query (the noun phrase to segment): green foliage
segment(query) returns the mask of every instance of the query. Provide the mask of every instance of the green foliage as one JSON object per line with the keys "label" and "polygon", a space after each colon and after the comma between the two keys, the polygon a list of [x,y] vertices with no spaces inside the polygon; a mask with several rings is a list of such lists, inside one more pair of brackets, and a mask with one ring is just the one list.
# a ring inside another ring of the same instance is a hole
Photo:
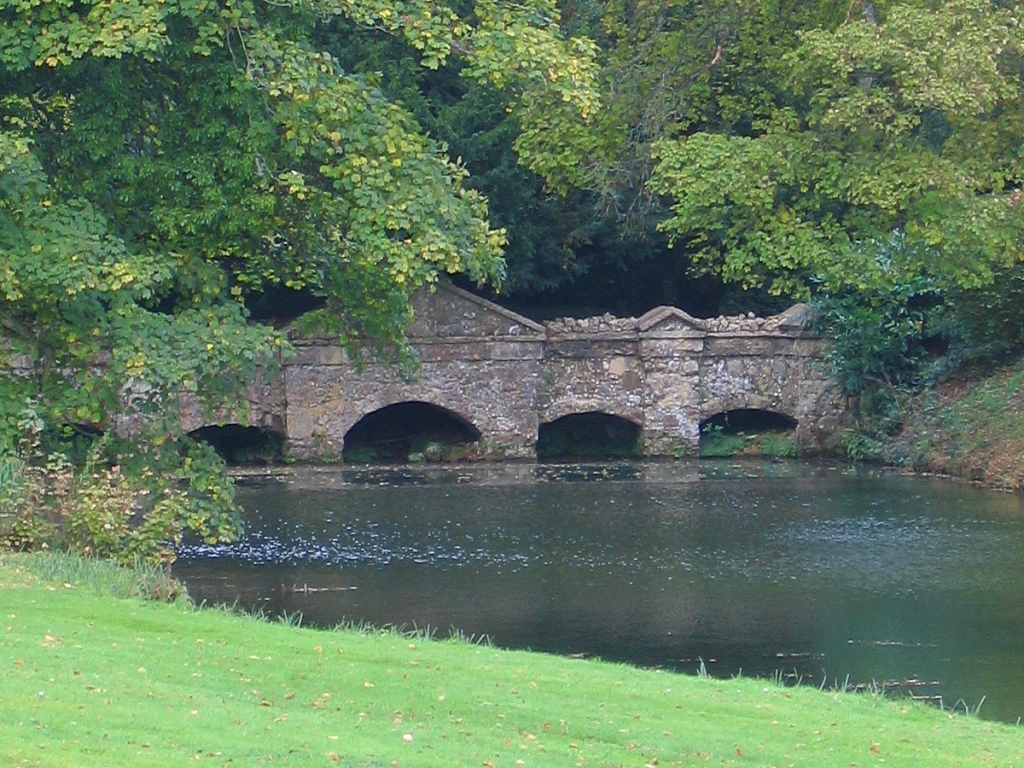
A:
{"label": "green foliage", "polygon": [[[939,4],[925,2],[887,3],[860,17],[852,14],[834,27],[802,30],[779,61],[785,95],[760,114],[743,107],[752,120],[741,134],[703,129],[680,137],[667,137],[657,145],[652,190],[671,198],[671,215],[660,225],[674,242],[693,249],[701,262],[731,280],[752,286],[768,284],[777,293],[805,292],[811,279],[834,290],[887,288],[927,275],[943,286],[969,289],[991,284],[996,274],[1016,264],[1024,241],[1024,221],[1019,212],[1021,126],[1019,12],[987,0],[957,0]],[[876,252],[896,236],[903,244],[885,265],[876,260]]]}
{"label": "green foliage", "polygon": [[575,277],[582,267],[575,253],[600,224],[584,197],[576,193],[564,198],[552,193],[542,177],[522,165],[514,146],[521,131],[520,111],[509,107],[509,94],[490,83],[461,76],[462,67],[454,62],[435,71],[421,66],[414,51],[401,39],[384,33],[337,22],[337,35],[323,36],[322,43],[347,70],[377,82],[390,100],[402,103],[425,133],[444,139],[450,156],[459,158],[469,173],[464,183],[487,198],[491,225],[507,233],[504,255],[508,270],[500,288],[503,296],[547,293]]}
{"label": "green foliage", "polygon": [[[99,423],[115,403],[126,378],[141,379],[166,411],[168,381],[218,397],[252,375],[254,364],[271,361],[285,345],[278,333],[245,324],[245,301],[274,285],[310,290],[327,303],[323,320],[344,337],[401,346],[411,292],[447,273],[465,273],[473,282],[501,281],[503,232],[487,225],[485,199],[463,185],[465,172],[367,77],[350,75],[315,44],[335,20],[379,27],[399,36],[421,55],[421,64],[435,69],[455,55],[466,78],[505,88],[514,103],[555,97],[581,119],[595,109],[591,52],[584,40],[563,41],[553,4],[476,4],[471,18],[413,2],[399,8],[371,3],[212,7],[205,4],[164,5],[137,0],[116,13],[9,3],[0,64],[0,242],[8,256],[0,273],[4,326],[18,349],[42,361],[52,349],[63,352],[37,375],[76,379],[75,422]],[[103,386],[85,373],[99,354],[109,354],[113,377]]]}
{"label": "green foliage", "polygon": [[917,393],[909,403],[903,425],[897,435],[883,435],[850,430],[847,441],[851,456],[905,466],[920,471],[949,474],[1005,490],[1018,491],[1024,488],[1024,382],[1024,364],[1019,360],[1007,366],[975,368],[959,371],[933,388]]}
{"label": "green foliage", "polygon": [[562,141],[562,153],[575,151],[584,161],[562,166],[564,183],[591,190],[600,198],[599,208],[614,218],[625,231],[648,237],[664,214],[657,190],[647,185],[655,160],[652,151],[660,140],[699,131],[734,133],[749,131],[750,124],[769,115],[779,101],[785,99],[782,56],[796,44],[796,32],[804,26],[837,20],[835,4],[818,2],[727,0],[700,3],[693,0],[621,0],[600,4],[583,0],[569,4],[573,18],[601,45],[604,56],[599,82],[603,92],[602,108],[589,125],[568,132],[548,133],[548,142]]}
{"label": "green foliage", "polygon": [[891,435],[900,425],[906,400],[922,380],[928,360],[924,344],[926,318],[939,297],[930,287],[929,280],[896,286],[892,290],[867,292],[849,291],[838,294],[822,294],[815,300],[815,327],[833,340],[827,359],[836,382],[852,399],[855,414],[861,421],[861,427]]}
{"label": "green foliage", "polygon": [[0,548],[22,551],[70,549],[88,556],[107,558],[126,565],[137,563],[168,564],[174,561],[174,549],[186,533],[210,542],[234,540],[241,533],[240,510],[234,502],[235,488],[222,462],[210,446],[185,439],[171,442],[140,444],[105,437],[95,440],[82,467],[75,467],[62,453],[40,454],[39,433],[22,444],[26,457],[5,457],[0,467]]}
{"label": "green foliage", "polygon": [[31,552],[49,549],[52,543],[59,538],[59,532],[45,517],[26,508],[22,508],[0,521],[0,551],[5,550],[16,552]]}
{"label": "green foliage", "polygon": [[[20,478],[25,463],[18,456],[0,450],[0,505],[5,504],[7,499],[11,498],[17,491],[20,486]],[[4,510],[0,506],[0,511]]]}
{"label": "green foliage", "polygon": [[776,458],[797,458],[798,452],[795,440],[791,437],[786,436],[774,433],[767,433],[761,436],[761,452],[764,456]]}
{"label": "green foliage", "polygon": [[[217,457],[181,436],[180,405],[197,400],[211,421],[245,417],[241,391],[259,375],[270,375],[289,348],[284,332],[250,321],[248,305],[278,288],[308,292],[323,308],[306,318],[306,327],[334,333],[352,346],[374,346],[414,364],[403,334],[411,319],[409,295],[451,273],[499,285],[504,275],[504,231],[489,225],[485,197],[465,184],[466,170],[399,105],[389,100],[374,76],[346,72],[325,45],[339,25],[370,26],[402,40],[428,72],[457,63],[457,76],[502,91],[506,105],[528,125],[536,103],[555,100],[580,122],[597,108],[591,43],[563,37],[551,0],[477,3],[465,11],[412,0],[397,5],[370,0],[273,3],[130,0],[116,4],[0,0],[0,414],[0,442],[13,444],[31,434],[24,456],[41,472],[42,503],[60,519],[61,534],[78,548],[122,560],[164,558],[186,530],[211,541],[238,533],[232,488]],[[53,450],[73,452],[82,470],[37,466]],[[542,150],[523,145],[523,160],[543,167]],[[54,486],[67,481],[75,490],[63,497]]]}
{"label": "green foliage", "polygon": [[858,394],[880,387],[892,390],[914,387],[921,375],[921,363],[925,354],[922,344],[923,326],[929,306],[928,298],[935,296],[920,282],[917,286],[903,285],[892,291],[867,293],[850,292],[839,295],[823,294],[816,299],[814,321],[817,328],[835,341],[828,354],[828,362],[833,366],[835,379],[845,391]]}
{"label": "green foliage", "polygon": [[[240,512],[234,501],[234,485],[224,471],[224,463],[207,444],[184,440],[142,453],[134,446],[121,446],[112,440],[93,453],[91,462],[79,473],[60,507],[60,516],[66,530],[68,543],[77,550],[128,564],[138,561],[170,563],[174,558],[174,548],[186,532],[210,543],[235,539],[241,533]],[[115,458],[124,463],[110,463]]]}
{"label": "green foliage", "polygon": [[747,444],[747,438],[737,434],[727,434],[719,427],[713,427],[706,430],[701,434],[699,448],[699,457],[704,458],[725,458],[734,456],[743,452]]}
{"label": "green foliage", "polygon": [[[1005,396],[1015,397],[1016,386],[1012,380],[1005,385],[998,380],[973,382],[978,397],[967,397],[955,408],[935,404],[938,394],[992,367],[1017,359],[1024,348],[1020,322],[1023,291],[1019,266],[1003,273],[993,285],[975,289],[952,288],[942,292],[932,289],[933,281],[923,279],[882,292],[847,292],[837,295],[822,294],[815,300],[817,328],[835,340],[828,356],[837,384],[846,390],[858,424],[843,435],[847,453],[854,459],[889,462],[921,470],[931,467],[960,474],[966,460],[946,459],[944,453],[962,453],[976,461],[980,445],[989,438],[1002,439],[1005,458],[1015,455],[1020,436],[1007,433],[1015,423]],[[984,422],[968,428],[962,418],[967,412]],[[1010,477],[1013,473],[1001,468],[992,469],[993,476]],[[995,403],[985,399],[995,393]]]}
{"label": "green foliage", "polygon": [[53,525],[37,509],[30,505],[30,485],[32,481],[28,475],[25,461],[13,453],[5,454],[0,451],[0,550],[6,549],[19,552],[35,550],[48,547],[57,537],[57,532]]}
{"label": "green foliage", "polygon": [[943,303],[931,319],[931,332],[942,337],[948,345],[945,367],[952,369],[969,364],[1000,364],[1020,356],[1024,349],[1024,265],[1018,265],[1010,269],[999,272],[991,285],[974,290],[952,290],[946,293]]}

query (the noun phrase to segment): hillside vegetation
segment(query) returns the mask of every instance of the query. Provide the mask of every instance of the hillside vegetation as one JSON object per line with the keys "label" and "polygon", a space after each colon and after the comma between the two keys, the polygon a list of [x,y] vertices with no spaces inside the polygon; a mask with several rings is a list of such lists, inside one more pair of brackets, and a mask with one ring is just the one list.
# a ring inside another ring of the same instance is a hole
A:
{"label": "hillside vegetation", "polygon": [[1024,360],[983,374],[964,373],[918,394],[909,402],[900,431],[888,441],[869,445],[861,438],[854,438],[851,444],[855,456],[860,450],[876,454],[886,462],[920,471],[944,474],[980,483],[992,488],[1020,492],[1024,487]]}

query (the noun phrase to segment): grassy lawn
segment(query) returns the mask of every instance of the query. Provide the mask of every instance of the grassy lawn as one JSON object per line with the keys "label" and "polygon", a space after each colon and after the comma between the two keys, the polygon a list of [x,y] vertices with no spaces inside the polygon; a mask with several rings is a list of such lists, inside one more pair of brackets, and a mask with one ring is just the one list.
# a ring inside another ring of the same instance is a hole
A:
{"label": "grassy lawn", "polygon": [[785,688],[766,680],[717,680],[523,652],[510,652],[463,642],[427,640],[394,634],[307,630],[240,617],[222,611],[112,597],[100,577],[64,575],[65,581],[44,581],[38,574],[40,560],[0,555],[0,766],[340,765],[345,766],[808,766],[1024,766],[1024,728],[945,713],[909,702],[866,695],[824,693],[810,687]]}

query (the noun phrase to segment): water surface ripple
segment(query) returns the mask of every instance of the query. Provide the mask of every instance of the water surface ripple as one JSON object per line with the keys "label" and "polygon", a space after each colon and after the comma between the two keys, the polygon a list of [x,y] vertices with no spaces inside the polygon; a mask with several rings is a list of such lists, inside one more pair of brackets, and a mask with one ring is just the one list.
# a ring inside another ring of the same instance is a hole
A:
{"label": "water surface ripple", "polygon": [[498,645],[595,656],[693,672],[702,660],[713,674],[795,674],[816,680],[890,684],[907,694],[974,706],[985,695],[983,715],[1015,721],[1024,711],[1024,500],[947,482],[829,465],[711,462],[532,465],[306,471],[241,489],[239,498],[246,510],[247,536],[232,545],[184,544],[175,569],[197,600],[235,602],[273,612],[302,612],[305,622],[328,626],[347,620],[434,628],[487,636]]}

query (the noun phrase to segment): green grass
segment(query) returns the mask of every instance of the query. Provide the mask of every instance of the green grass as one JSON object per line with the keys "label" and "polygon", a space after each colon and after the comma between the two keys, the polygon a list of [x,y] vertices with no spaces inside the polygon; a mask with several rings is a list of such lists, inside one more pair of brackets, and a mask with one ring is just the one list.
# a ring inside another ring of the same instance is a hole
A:
{"label": "green grass", "polygon": [[312,630],[259,621],[216,610],[112,598],[94,583],[44,582],[18,556],[6,556],[0,564],[0,766],[32,766],[337,765],[348,766],[780,766],[1024,766],[1024,732],[1020,728],[941,712],[914,703],[875,696],[821,692],[811,687],[785,688],[770,680],[718,680],[524,652],[509,652],[471,643],[414,638],[392,633]]}
{"label": "green grass", "polygon": [[782,435],[774,433],[767,433],[762,436],[761,449],[762,456],[777,458],[795,458],[799,455],[794,437],[787,435]]}
{"label": "green grass", "polygon": [[742,435],[718,433],[701,435],[699,446],[699,457],[704,458],[728,458],[743,453],[747,444],[746,438]]}
{"label": "green grass", "polygon": [[17,566],[19,570],[43,581],[73,586],[80,590],[90,590],[96,594],[119,598],[171,601],[179,597],[187,603],[188,599],[183,586],[161,567],[139,561],[134,568],[126,568],[111,561],[85,557],[75,552],[38,552],[29,554],[0,554],[0,568]]}

